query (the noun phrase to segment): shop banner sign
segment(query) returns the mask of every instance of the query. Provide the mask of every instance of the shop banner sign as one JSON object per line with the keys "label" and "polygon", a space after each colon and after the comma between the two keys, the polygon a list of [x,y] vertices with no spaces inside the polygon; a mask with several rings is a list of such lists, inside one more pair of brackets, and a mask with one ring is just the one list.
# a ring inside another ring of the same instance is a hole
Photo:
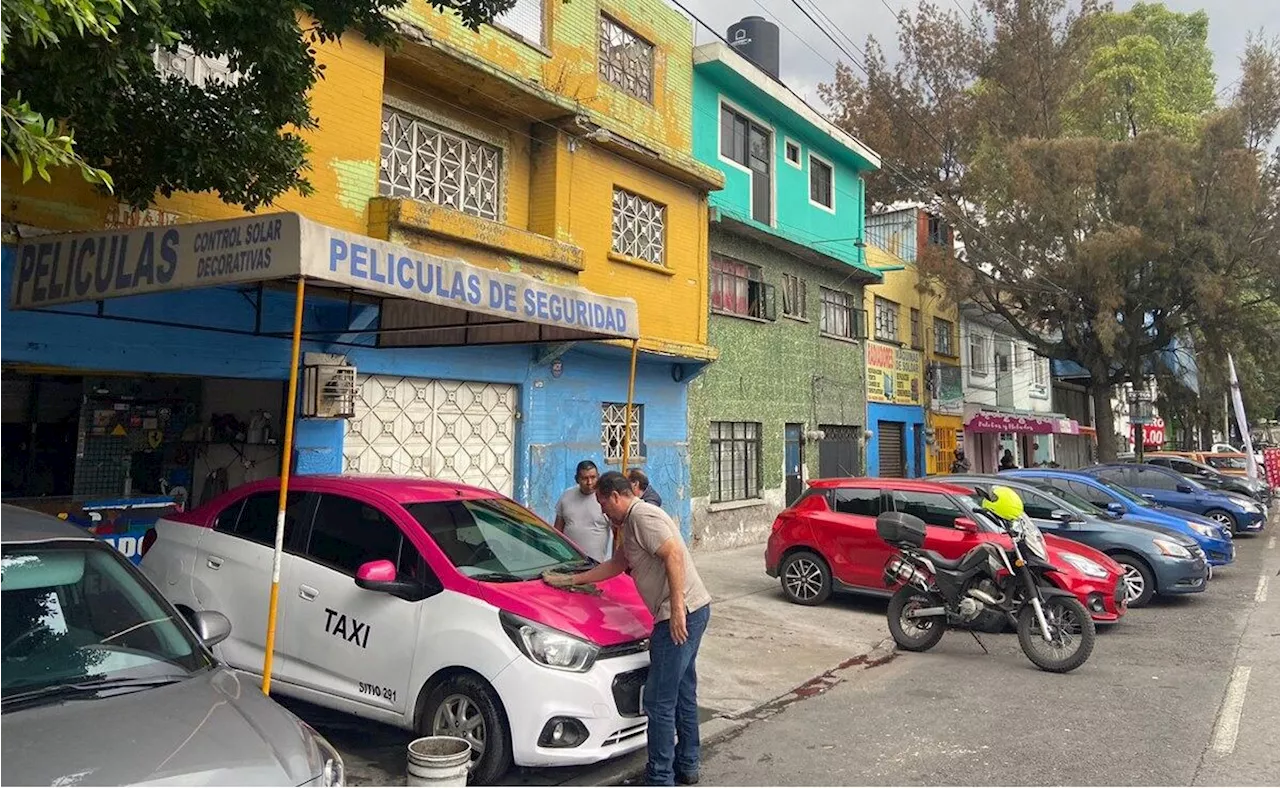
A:
{"label": "shop banner sign", "polygon": [[867,342],[867,401],[893,404],[918,405],[922,402],[923,375],[921,354],[917,351],[874,342]]}
{"label": "shop banner sign", "polygon": [[957,365],[938,363],[935,367],[937,379],[937,392],[931,407],[935,412],[949,414],[962,414],[964,402],[961,368]]}
{"label": "shop banner sign", "polygon": [[22,243],[16,250],[11,305],[13,309],[29,309],[160,292],[294,279],[298,276],[389,297],[444,306],[495,317],[498,322],[534,323],[605,336],[632,339],[640,337],[637,305],[633,299],[604,296],[577,287],[552,284],[526,275],[497,271],[314,223],[295,213],[278,213],[232,220],[43,236]]}
{"label": "shop banner sign", "polygon": [[600,295],[581,288],[556,285],[525,275],[498,271],[414,250],[409,247],[309,223],[304,232],[305,275],[385,295],[435,304],[487,315],[503,320],[542,324],[567,329],[634,339],[639,337],[638,311],[634,300]]}
{"label": "shop banner sign", "polygon": [[18,249],[11,300],[12,309],[27,309],[159,292],[281,279],[299,275],[300,218],[297,214],[282,213],[224,221],[43,236],[23,242]]}

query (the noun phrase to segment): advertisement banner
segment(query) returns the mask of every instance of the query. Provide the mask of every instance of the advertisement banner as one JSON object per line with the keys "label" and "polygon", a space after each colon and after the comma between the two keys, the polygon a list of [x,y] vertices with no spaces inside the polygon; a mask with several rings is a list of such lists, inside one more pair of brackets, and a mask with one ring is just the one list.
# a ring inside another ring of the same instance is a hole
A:
{"label": "advertisement banner", "polygon": [[867,401],[890,404],[921,405],[923,396],[923,379],[922,358],[920,352],[874,342],[867,342]]}
{"label": "advertisement banner", "polygon": [[957,365],[937,363],[934,367],[937,378],[936,393],[932,403],[932,410],[938,413],[958,415],[963,412],[964,399],[961,368]]}

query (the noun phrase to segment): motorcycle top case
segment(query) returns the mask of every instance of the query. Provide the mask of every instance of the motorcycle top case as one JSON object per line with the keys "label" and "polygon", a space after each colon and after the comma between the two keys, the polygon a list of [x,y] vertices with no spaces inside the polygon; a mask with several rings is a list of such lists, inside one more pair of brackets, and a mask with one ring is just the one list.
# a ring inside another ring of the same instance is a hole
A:
{"label": "motorcycle top case", "polygon": [[876,530],[881,539],[890,544],[905,544],[915,547],[923,547],[925,541],[926,525],[924,521],[917,517],[903,512],[888,512],[878,516],[876,520]]}

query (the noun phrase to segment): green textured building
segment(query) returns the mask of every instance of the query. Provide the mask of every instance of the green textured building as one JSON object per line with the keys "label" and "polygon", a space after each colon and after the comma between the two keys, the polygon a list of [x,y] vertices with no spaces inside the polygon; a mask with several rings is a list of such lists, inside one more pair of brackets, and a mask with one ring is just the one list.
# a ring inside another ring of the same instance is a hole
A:
{"label": "green textured building", "polygon": [[733,47],[718,42],[697,47],[694,54],[694,155],[725,173],[725,188],[710,195],[709,343],[719,349],[719,359],[691,383],[689,394],[689,443],[694,543],[703,550],[762,542],[775,515],[801,493],[808,478],[863,473],[866,408],[864,341],[866,334],[863,287],[882,280],[864,257],[864,174],[879,168],[879,156],[826,120],[777,80],[776,29],[760,18],[748,18],[729,29]]}

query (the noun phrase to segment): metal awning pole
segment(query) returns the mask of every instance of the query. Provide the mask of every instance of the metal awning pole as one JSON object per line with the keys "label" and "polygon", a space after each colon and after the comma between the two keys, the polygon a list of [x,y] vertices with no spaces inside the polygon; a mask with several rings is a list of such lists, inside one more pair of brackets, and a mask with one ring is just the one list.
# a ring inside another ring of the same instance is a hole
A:
{"label": "metal awning pole", "polygon": [[299,277],[296,287],[294,320],[283,440],[277,516],[263,671],[262,691],[269,696],[277,621],[280,575],[285,527],[286,510],[293,444],[303,319],[305,288],[305,278]]}
{"label": "metal awning pole", "polygon": [[[624,428],[623,443],[620,469],[623,474],[627,473],[630,460],[630,448],[632,437],[632,415],[633,409],[639,339],[633,340],[630,359],[627,400],[624,415]],[[621,541],[621,529],[615,525],[613,529],[613,551],[617,552]]]}

